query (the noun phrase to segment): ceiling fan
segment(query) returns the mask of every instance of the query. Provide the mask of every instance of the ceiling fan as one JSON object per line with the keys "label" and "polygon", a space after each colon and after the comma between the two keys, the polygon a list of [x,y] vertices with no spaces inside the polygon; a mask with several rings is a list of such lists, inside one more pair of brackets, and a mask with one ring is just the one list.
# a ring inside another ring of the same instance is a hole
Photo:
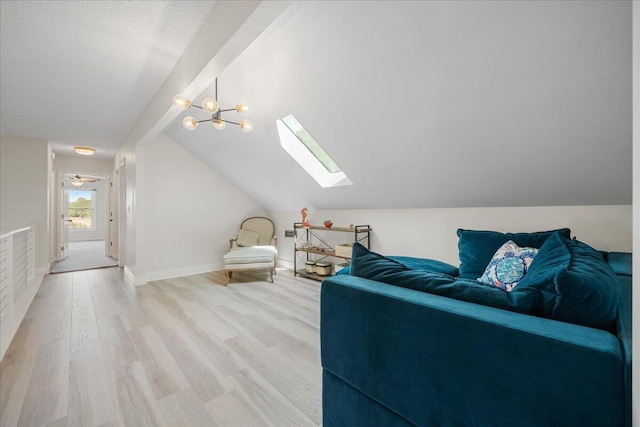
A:
{"label": "ceiling fan", "polygon": [[74,186],[79,187],[77,186],[82,186],[85,182],[92,183],[100,180],[98,178],[82,177],[79,175],[72,176],[71,175],[67,176],[70,180],[70,183]]}

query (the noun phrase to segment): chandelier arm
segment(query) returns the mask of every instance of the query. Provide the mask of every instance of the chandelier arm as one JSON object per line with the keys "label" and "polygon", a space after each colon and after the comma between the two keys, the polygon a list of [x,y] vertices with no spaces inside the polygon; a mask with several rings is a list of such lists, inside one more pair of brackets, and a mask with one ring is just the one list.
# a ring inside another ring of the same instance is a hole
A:
{"label": "chandelier arm", "polygon": [[242,126],[241,123],[231,121],[227,120],[220,119],[220,121],[221,121],[232,124],[240,126]]}
{"label": "chandelier arm", "polygon": [[198,108],[202,110],[203,110],[203,107],[193,104],[190,104],[190,107],[193,107]]}
{"label": "chandelier arm", "polygon": [[235,108],[232,108],[228,109],[220,109],[219,112],[237,111],[237,109]]}

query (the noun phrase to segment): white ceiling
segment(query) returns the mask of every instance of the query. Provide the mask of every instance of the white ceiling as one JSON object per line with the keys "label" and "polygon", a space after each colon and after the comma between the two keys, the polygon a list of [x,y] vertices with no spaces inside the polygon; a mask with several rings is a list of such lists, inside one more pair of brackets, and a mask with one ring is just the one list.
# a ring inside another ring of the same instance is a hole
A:
{"label": "white ceiling", "polygon": [[[225,109],[244,98],[253,107],[254,132],[248,135],[231,126],[219,132],[206,122],[192,132],[182,128],[181,121],[188,113],[203,119],[200,109],[182,114],[165,130],[172,138],[264,207],[273,211],[298,209],[303,206],[331,209],[630,204],[632,183],[631,10],[630,2],[398,2],[345,1],[341,2],[298,2],[225,70],[219,79],[220,101]],[[322,189],[263,130],[269,123],[292,112],[354,182],[354,186]],[[201,97],[214,93],[210,87]]]}
{"label": "white ceiling", "polygon": [[[246,134],[229,125],[222,133],[205,123],[190,133],[180,123],[187,113],[203,119],[200,109],[181,114],[166,130],[167,134],[267,210],[389,208],[630,204],[632,183],[631,136],[631,2],[504,2],[482,1],[430,2],[400,1],[298,1],[219,75],[219,101],[225,109],[244,98],[253,108],[254,133]],[[112,158],[213,7],[214,2],[180,1],[89,2],[85,1],[1,1],[0,6],[0,132],[6,134],[50,140],[57,154],[70,155],[73,144],[97,147],[96,158]],[[292,112],[353,181],[354,186],[322,189],[268,134],[264,126]],[[199,99],[214,94],[210,86]]]}
{"label": "white ceiling", "polygon": [[216,1],[1,1],[0,6],[0,132],[4,134],[49,140],[55,153],[73,156],[72,145],[85,145],[97,148],[95,158],[112,159],[135,123],[211,10]]}

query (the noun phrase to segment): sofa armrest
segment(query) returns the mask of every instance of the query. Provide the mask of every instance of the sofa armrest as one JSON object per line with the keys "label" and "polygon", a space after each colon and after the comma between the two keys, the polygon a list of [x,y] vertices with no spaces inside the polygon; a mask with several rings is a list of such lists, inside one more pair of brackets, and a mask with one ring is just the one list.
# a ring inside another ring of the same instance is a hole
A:
{"label": "sofa armrest", "polygon": [[632,349],[633,345],[632,340],[632,276],[618,275],[618,280],[622,288],[621,291],[617,322],[617,329],[618,337],[620,341],[625,358],[625,374],[626,392],[627,426],[631,426],[631,422],[632,416],[631,412],[632,404],[631,400],[632,392]]}
{"label": "sofa armrest", "polygon": [[478,305],[346,275],[325,279],[321,292],[321,348],[323,368],[386,407],[417,425],[624,425],[624,357],[617,338],[608,332]]}
{"label": "sofa armrest", "polygon": [[236,242],[237,238],[238,237],[231,239],[229,239],[229,250],[230,250],[234,247],[234,243],[237,246]]}

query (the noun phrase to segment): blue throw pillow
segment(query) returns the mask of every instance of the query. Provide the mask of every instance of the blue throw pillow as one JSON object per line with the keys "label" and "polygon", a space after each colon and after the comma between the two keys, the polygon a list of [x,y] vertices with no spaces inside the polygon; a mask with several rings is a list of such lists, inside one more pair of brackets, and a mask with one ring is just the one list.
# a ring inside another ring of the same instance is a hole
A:
{"label": "blue throw pillow", "polygon": [[504,291],[493,286],[487,286],[476,281],[449,276],[445,274],[420,270],[412,270],[400,262],[370,251],[356,242],[352,248],[351,275],[402,287],[430,293],[465,301],[508,310],[523,313],[530,314],[536,305],[537,291],[532,289],[528,292],[522,292],[516,295]]}
{"label": "blue throw pillow", "polygon": [[559,233],[554,233],[540,249],[528,272],[511,294],[536,289],[539,293],[538,306],[535,314],[557,320],[610,331],[616,319],[620,290],[616,274],[597,250],[579,241],[567,239]]}
{"label": "blue throw pillow", "polygon": [[[444,262],[432,259],[401,256],[388,256],[387,258],[397,261],[401,263],[410,269],[415,270],[421,270],[442,273],[451,276],[458,276],[458,268],[454,266]],[[336,275],[349,274],[352,267],[348,266],[337,272]]]}
{"label": "blue throw pillow", "polygon": [[504,233],[493,231],[485,231],[458,229],[457,232],[459,239],[458,245],[459,249],[460,266],[459,273],[461,277],[476,279],[482,275],[489,262],[497,250],[507,241],[511,240],[521,247],[530,247],[538,249],[543,245],[548,238],[556,232],[559,232],[563,237],[570,238],[570,229],[564,227],[563,229],[530,233]]}

